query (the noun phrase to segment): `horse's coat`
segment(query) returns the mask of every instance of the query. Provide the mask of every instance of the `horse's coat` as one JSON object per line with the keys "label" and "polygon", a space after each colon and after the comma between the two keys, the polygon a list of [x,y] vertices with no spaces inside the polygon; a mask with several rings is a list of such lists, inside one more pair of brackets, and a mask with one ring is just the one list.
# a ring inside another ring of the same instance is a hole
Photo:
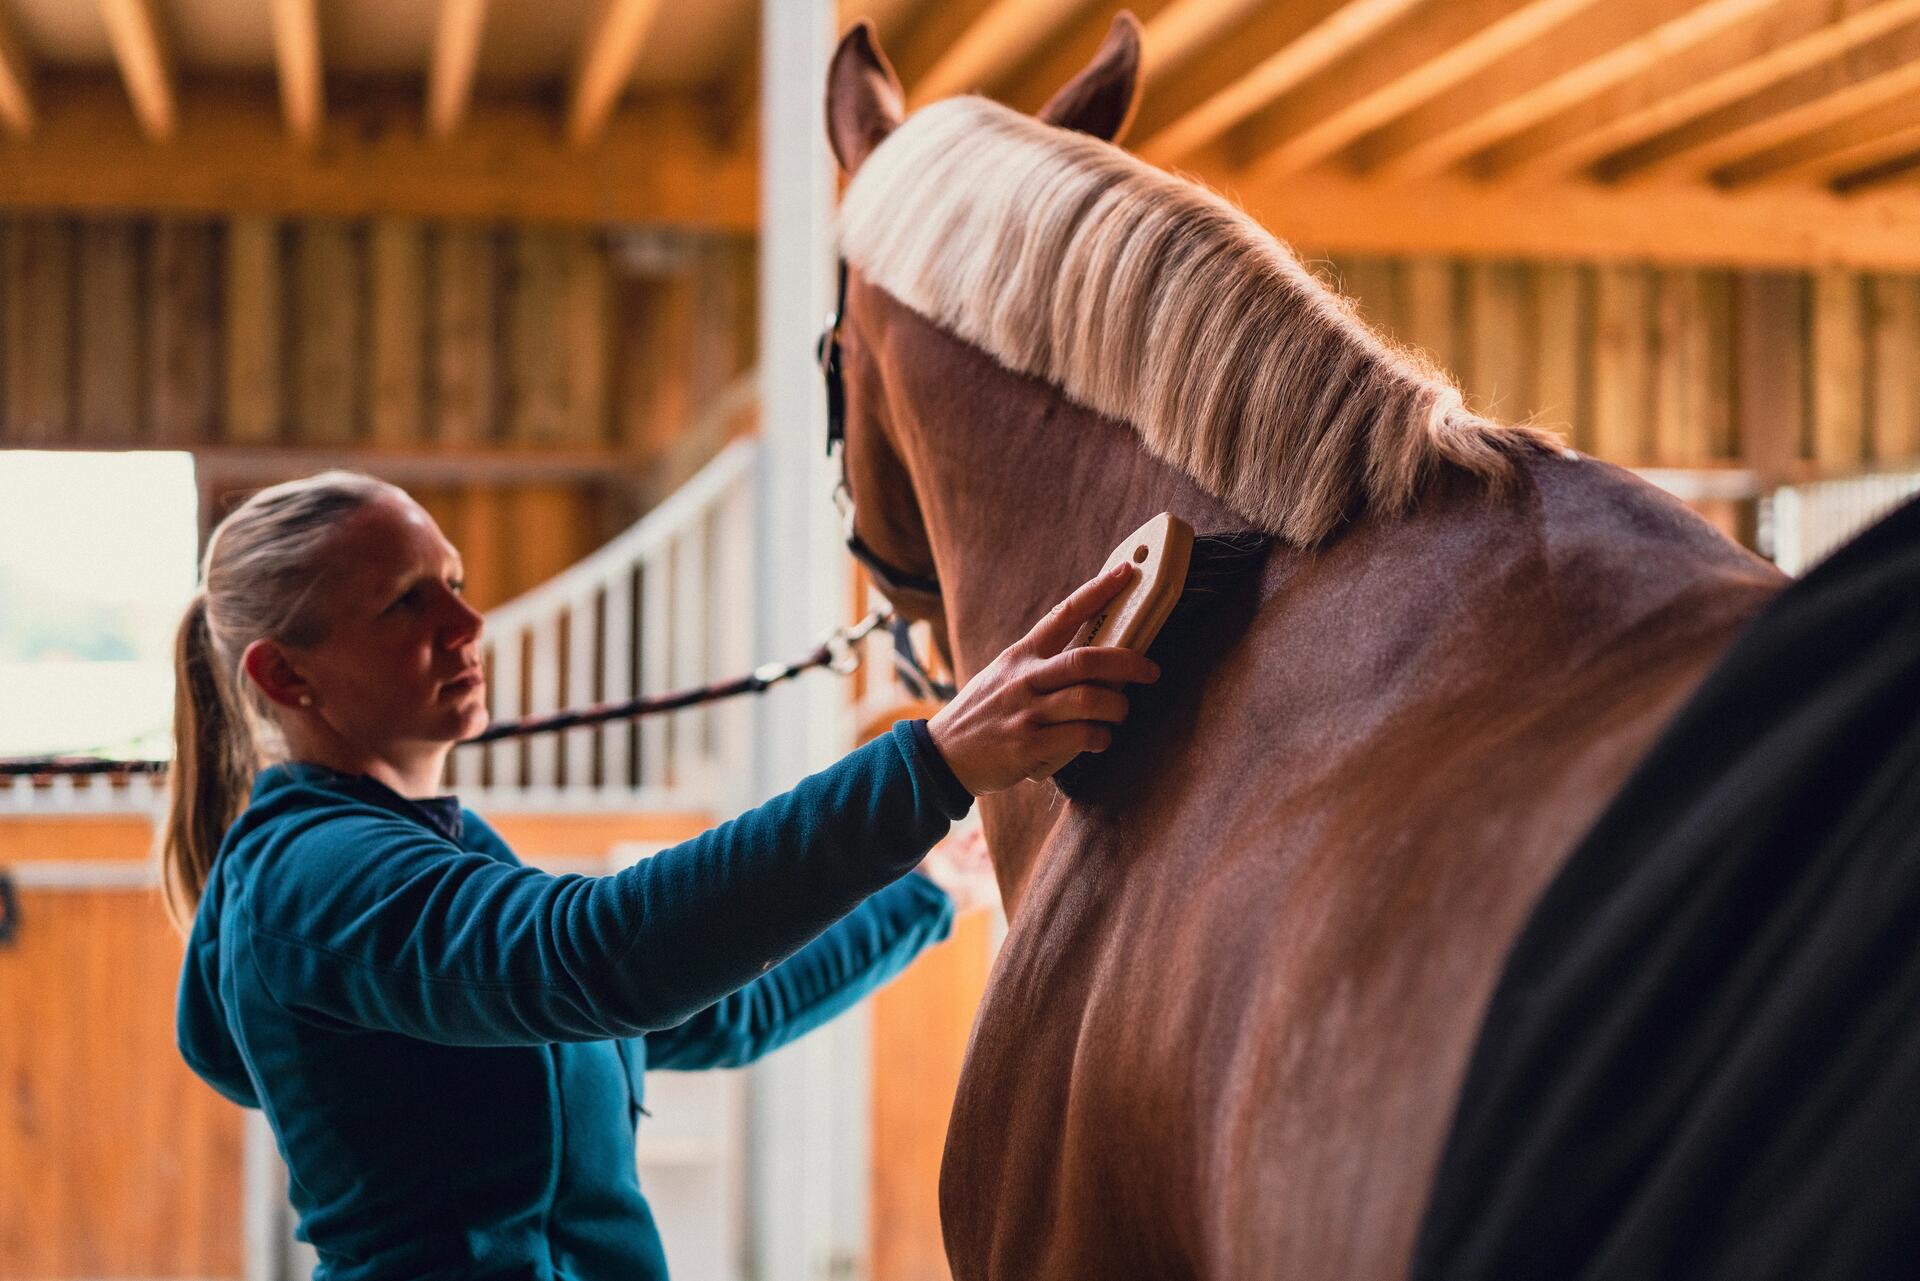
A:
{"label": "horse's coat", "polygon": [[[982,810],[1012,924],[976,1024],[952,1120],[941,1188],[947,1246],[957,1279],[1403,1276],[1467,1056],[1505,951],[1547,879],[1735,629],[1777,589],[1780,577],[1664,495],[1611,466],[1526,448],[1499,493],[1459,467],[1432,467],[1405,513],[1355,507],[1329,540],[1275,547],[1254,593],[1135,703],[1091,795],[1066,805],[1040,784],[982,800]],[[1233,505],[1148,451],[1133,428],[1067,401],[1052,384],[1011,371],[862,278],[857,257],[842,333],[848,396],[847,465],[865,539],[894,564],[940,571],[940,618],[960,676],[975,672],[1098,565],[1115,539],[1163,508],[1206,530],[1243,524]],[[836,55],[829,110],[837,152],[852,167],[884,144],[899,94],[868,38],[856,32]],[[1100,103],[1110,119],[1113,94],[1074,90],[1055,101]],[[1110,47],[1092,74],[1132,76]]]}
{"label": "horse's coat", "polygon": [[1474,1052],[1422,1226],[1414,1273],[1420,1281],[1523,1277],[1610,1281],[1682,1276],[1689,1281],[1836,1281],[1913,1275],[1920,1260],[1920,1022],[1920,547],[1920,500],[1882,520],[1780,595],[1737,639],[1555,877],[1507,959]]}

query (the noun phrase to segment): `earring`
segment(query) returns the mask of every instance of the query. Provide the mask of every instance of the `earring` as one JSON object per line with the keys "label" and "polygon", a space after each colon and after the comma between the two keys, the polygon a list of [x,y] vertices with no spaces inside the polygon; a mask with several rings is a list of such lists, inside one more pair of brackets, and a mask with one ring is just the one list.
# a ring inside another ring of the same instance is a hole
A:
{"label": "earring", "polygon": [[313,702],[312,695],[303,693],[299,697],[298,702],[301,707],[311,707]]}

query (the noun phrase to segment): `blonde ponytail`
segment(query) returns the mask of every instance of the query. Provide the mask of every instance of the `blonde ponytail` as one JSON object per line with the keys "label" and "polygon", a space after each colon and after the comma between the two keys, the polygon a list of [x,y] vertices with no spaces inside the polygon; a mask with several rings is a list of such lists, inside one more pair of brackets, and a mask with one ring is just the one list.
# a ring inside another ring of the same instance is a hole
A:
{"label": "blonde ponytail", "polygon": [[197,592],[180,624],[175,645],[176,698],[174,712],[175,755],[169,774],[170,805],[162,847],[163,888],[170,917],[183,934],[188,930],[222,836],[244,804],[259,754],[247,715],[234,698],[215,651],[208,624],[206,594]]}

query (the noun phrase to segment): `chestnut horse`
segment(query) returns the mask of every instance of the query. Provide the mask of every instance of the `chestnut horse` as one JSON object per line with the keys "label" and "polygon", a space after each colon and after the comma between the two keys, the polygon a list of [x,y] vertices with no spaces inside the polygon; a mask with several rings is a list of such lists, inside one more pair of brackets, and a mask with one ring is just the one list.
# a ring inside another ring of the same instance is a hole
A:
{"label": "chestnut horse", "polygon": [[1403,1277],[1465,1067],[1504,956],[1550,878],[1705,670],[1784,580],[1660,491],[1529,429],[1473,416],[1445,376],[1372,332],[1273,238],[1225,202],[1118,149],[1137,83],[1138,27],[1124,14],[1093,62],[1033,118],[977,98],[948,99],[903,119],[901,86],[864,25],[844,37],[829,72],[829,134],[850,182],[842,213],[845,466],[864,548],[901,571],[895,605],[930,620],[959,677],[970,676],[1097,567],[1118,538],[1163,509],[1205,530],[1265,531],[1274,543],[1247,587],[1174,655],[1072,801],[1036,783],[980,802],[1011,925],[979,1012],[953,1112],[940,1185],[945,1241],[956,1279]]}

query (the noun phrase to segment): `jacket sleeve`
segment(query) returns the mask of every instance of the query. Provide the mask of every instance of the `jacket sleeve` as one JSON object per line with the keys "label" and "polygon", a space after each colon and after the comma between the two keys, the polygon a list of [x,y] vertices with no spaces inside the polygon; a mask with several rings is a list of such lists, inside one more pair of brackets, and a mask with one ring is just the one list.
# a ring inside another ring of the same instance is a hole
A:
{"label": "jacket sleeve", "polygon": [[895,976],[923,949],[950,934],[954,908],[946,893],[925,876],[916,874],[899,878],[781,965],[674,1027],[645,1036],[646,1062],[649,1068],[686,1070],[743,1067],[836,1017]]}
{"label": "jacket sleeve", "polygon": [[778,965],[879,889],[910,869],[972,801],[908,721],[729,823],[608,876],[553,875],[467,851],[378,806],[319,806],[289,818],[259,860],[245,902],[252,959],[273,997],[294,1013],[451,1044],[503,1045],[634,1037],[678,1025]]}

